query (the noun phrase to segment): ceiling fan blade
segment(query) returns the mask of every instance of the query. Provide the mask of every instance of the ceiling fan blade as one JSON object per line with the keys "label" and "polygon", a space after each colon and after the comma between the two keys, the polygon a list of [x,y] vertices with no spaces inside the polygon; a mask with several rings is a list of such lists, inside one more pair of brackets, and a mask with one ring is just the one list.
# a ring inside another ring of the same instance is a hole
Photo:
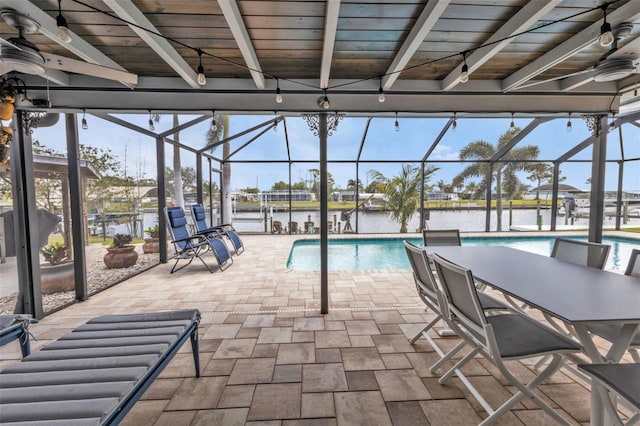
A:
{"label": "ceiling fan blade", "polygon": [[530,81],[530,82],[517,86],[516,89],[520,89],[534,86],[554,81],[560,80],[579,75],[593,71],[592,68],[587,69],[568,74],[543,80]]}
{"label": "ceiling fan blade", "polygon": [[86,75],[120,82],[135,85],[138,83],[138,76],[134,74],[78,60],[44,52],[40,52],[45,60],[45,65],[47,68],[60,70],[73,73]]}
{"label": "ceiling fan blade", "polygon": [[3,45],[11,47],[20,50],[24,50],[18,45],[13,43],[9,40],[0,37],[0,44]]}

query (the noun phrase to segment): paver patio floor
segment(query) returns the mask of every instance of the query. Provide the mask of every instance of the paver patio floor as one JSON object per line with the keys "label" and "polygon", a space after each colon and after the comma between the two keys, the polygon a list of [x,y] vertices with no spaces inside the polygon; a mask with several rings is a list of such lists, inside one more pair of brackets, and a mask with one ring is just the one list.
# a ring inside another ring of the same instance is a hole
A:
{"label": "paver patio floor", "polygon": [[[329,273],[330,313],[320,315],[320,273],[287,270],[286,263],[294,236],[242,235],[246,250],[227,271],[209,274],[201,264],[194,263],[180,272],[169,275],[170,264],[160,265],[105,291],[48,316],[32,327],[34,351],[96,315],[196,308],[201,311],[200,354],[202,377],[195,378],[189,344],[185,345],[124,420],[124,425],[204,425],[267,424],[272,425],[323,424],[470,425],[478,423],[487,415],[456,377],[445,385],[438,384],[438,376],[430,373],[428,368],[439,358],[423,338],[412,346],[407,340],[434,316],[425,309],[417,295],[410,270],[345,271]],[[562,370],[539,386],[540,393],[567,418],[576,424],[589,424],[590,389]],[[478,356],[462,370],[495,407],[515,392],[487,361]],[[530,425],[554,424],[553,420],[529,401],[522,401],[497,424]],[[1,368],[20,359],[19,346],[11,344],[2,348]],[[520,378],[532,377],[532,363],[511,362],[512,369]],[[454,347],[457,338],[442,338],[432,333],[438,344],[445,349]]]}

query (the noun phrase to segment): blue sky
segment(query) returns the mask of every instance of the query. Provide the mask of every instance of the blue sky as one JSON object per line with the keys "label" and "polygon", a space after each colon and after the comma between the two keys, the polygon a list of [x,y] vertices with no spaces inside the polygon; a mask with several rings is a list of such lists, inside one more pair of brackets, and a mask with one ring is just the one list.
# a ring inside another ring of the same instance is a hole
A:
{"label": "blue sky", "polygon": [[[375,169],[390,177],[399,172],[403,160],[421,159],[442,129],[447,119],[426,119],[404,118],[399,114],[400,132],[394,129],[394,118],[374,118],[371,122],[361,157],[363,161],[393,160],[399,163],[360,163],[359,174],[361,181],[367,184],[367,170]],[[87,114],[88,130],[78,129],[81,143],[109,149],[116,155],[129,176],[155,178],[155,140],[151,138]],[[431,160],[458,160],[460,149],[470,142],[481,139],[494,144],[502,133],[509,129],[510,119],[482,119],[458,118],[456,131],[449,130],[431,155]],[[578,117],[572,117],[572,132],[566,130],[567,116],[540,125],[519,145],[530,144],[540,146],[540,159],[552,161],[588,137],[589,133],[584,121]],[[309,178],[308,169],[318,167],[318,140],[301,118],[286,118],[291,157],[294,161],[291,172],[293,182]],[[234,163],[232,167],[232,189],[257,186],[262,190],[269,189],[274,181],[288,181],[289,170],[285,163],[269,164]],[[328,142],[328,160],[356,160],[366,124],[367,118],[345,118]],[[286,160],[287,154],[282,122],[277,131],[269,130],[261,137],[233,156],[234,160]],[[64,117],[54,127],[35,129],[33,136],[46,146],[65,151]],[[586,163],[567,163],[562,166],[562,175],[568,178],[563,182],[588,191],[586,180],[591,176],[591,166]],[[204,147],[210,120],[205,121],[180,133],[181,142],[195,148]],[[625,158],[640,158],[640,128],[626,124],[623,128]],[[346,188],[347,180],[356,177],[354,164],[331,163],[328,168],[337,186]],[[257,116],[239,115],[230,118],[230,131],[232,135],[263,122],[274,116]],[[624,186],[625,190],[640,190],[640,161],[626,163]],[[447,184],[465,165],[440,163],[434,165],[440,168],[432,178],[431,183],[442,180]],[[617,129],[609,133],[608,158],[621,159]],[[608,163],[605,187],[614,191],[617,184],[617,165]],[[118,116],[143,128],[148,128],[149,114]],[[158,133],[171,127],[172,117],[165,114],[154,127]],[[236,150],[256,135],[258,131],[232,141],[231,151]],[[195,155],[183,150],[181,165],[195,167]],[[587,160],[591,159],[591,149],[588,148],[573,158]],[[515,117],[515,126],[523,128],[532,120]],[[167,146],[166,165],[172,165],[172,149]],[[191,120],[197,116],[180,116],[181,123]],[[537,183],[526,180],[523,175],[524,182],[533,186]],[[307,160],[313,163],[296,161]]]}

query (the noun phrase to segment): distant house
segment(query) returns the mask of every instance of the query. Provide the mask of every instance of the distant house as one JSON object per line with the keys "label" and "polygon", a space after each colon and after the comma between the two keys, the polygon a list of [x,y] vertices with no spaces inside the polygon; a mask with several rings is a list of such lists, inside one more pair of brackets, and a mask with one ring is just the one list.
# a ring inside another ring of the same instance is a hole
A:
{"label": "distant house", "polygon": [[265,203],[274,202],[289,202],[289,197],[291,193],[291,202],[306,201],[312,201],[315,199],[314,194],[306,190],[272,190],[270,191],[263,191],[258,194],[259,200],[261,204]]}

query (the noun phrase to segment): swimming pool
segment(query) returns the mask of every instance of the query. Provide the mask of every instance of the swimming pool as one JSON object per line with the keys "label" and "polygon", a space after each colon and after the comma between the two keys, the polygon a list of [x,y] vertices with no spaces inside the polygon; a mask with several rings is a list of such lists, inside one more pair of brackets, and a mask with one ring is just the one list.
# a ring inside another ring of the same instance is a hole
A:
{"label": "swimming pool", "polygon": [[[329,240],[328,265],[329,270],[366,270],[389,269],[410,269],[403,243],[404,238],[364,238],[362,239],[333,239]],[[503,245],[547,256],[551,253],[555,237],[501,237],[497,238],[475,237],[466,237],[462,236],[462,245]],[[287,268],[294,270],[314,271],[320,270],[320,240],[301,240],[294,242],[288,259]],[[620,237],[605,237],[603,242],[612,246],[609,255],[606,269],[620,271],[625,269],[632,249],[640,247],[639,240]],[[422,238],[409,238],[408,240],[417,245],[422,245]],[[566,237],[574,239],[586,241],[587,237]]]}

